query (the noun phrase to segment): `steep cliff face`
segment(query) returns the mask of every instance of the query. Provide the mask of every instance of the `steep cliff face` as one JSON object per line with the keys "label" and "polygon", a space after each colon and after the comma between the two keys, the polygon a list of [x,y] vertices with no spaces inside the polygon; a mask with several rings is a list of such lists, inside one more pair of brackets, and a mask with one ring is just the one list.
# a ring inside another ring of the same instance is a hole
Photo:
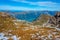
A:
{"label": "steep cliff face", "polygon": [[55,15],[50,18],[48,23],[52,24],[51,25],[51,26],[55,26],[60,28],[60,12],[57,12]]}

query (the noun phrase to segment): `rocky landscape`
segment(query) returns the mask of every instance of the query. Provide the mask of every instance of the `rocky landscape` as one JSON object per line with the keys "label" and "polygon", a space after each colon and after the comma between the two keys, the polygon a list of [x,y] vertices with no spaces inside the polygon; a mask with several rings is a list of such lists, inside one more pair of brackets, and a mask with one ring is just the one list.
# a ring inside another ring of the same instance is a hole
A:
{"label": "rocky landscape", "polygon": [[60,40],[60,12],[56,12],[56,15],[52,16],[48,15],[44,15],[46,14],[40,16],[40,18],[39,16],[35,22],[35,20],[32,22],[27,22],[24,20],[19,20],[14,17],[13,17],[7,13],[1,12],[0,13],[0,40]]}
{"label": "rocky landscape", "polygon": [[60,12],[57,12],[54,16],[50,18],[48,23],[52,24],[51,25],[51,26],[55,26],[59,28],[60,28]]}

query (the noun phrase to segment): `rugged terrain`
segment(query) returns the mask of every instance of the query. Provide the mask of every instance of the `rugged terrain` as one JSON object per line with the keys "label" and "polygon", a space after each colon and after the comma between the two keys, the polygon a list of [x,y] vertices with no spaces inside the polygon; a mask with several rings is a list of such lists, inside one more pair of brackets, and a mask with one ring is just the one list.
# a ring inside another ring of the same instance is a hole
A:
{"label": "rugged terrain", "polygon": [[57,13],[53,16],[49,18],[48,23],[49,24],[52,26],[59,28],[60,28],[60,12],[55,12]]}
{"label": "rugged terrain", "polygon": [[[37,26],[34,22],[34,25],[28,22],[25,21],[23,20],[23,21],[22,20],[17,20],[16,18],[10,16],[9,14],[3,12],[0,12],[0,40],[60,40],[60,30],[57,29],[57,28],[47,27],[45,26],[43,27],[43,26],[41,26],[43,23],[47,22],[50,17],[50,16],[47,17],[47,15],[42,15],[41,20],[38,18],[39,19],[39,22],[36,23],[39,23]],[[41,21],[43,21],[41,22]],[[46,20],[45,20],[46,19]],[[40,22],[40,23],[39,22]],[[39,25],[39,26],[38,26]]]}

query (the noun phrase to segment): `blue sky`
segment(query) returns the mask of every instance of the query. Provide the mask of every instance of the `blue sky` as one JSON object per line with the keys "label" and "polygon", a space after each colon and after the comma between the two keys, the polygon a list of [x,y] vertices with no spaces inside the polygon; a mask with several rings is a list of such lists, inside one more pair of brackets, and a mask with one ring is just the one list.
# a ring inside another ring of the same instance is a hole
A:
{"label": "blue sky", "polygon": [[0,10],[45,10],[56,11],[60,11],[60,0],[0,0]]}

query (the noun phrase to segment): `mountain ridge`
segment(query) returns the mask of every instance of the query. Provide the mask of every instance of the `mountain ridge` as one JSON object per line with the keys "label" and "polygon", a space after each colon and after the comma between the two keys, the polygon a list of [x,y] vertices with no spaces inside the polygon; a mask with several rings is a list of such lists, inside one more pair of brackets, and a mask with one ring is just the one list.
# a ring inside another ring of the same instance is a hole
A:
{"label": "mountain ridge", "polygon": [[53,14],[57,12],[55,11],[27,11],[15,12],[11,12],[7,11],[9,12],[5,12],[9,14],[17,19],[25,20],[31,22],[38,18],[41,14],[48,14],[52,16],[55,15]]}

